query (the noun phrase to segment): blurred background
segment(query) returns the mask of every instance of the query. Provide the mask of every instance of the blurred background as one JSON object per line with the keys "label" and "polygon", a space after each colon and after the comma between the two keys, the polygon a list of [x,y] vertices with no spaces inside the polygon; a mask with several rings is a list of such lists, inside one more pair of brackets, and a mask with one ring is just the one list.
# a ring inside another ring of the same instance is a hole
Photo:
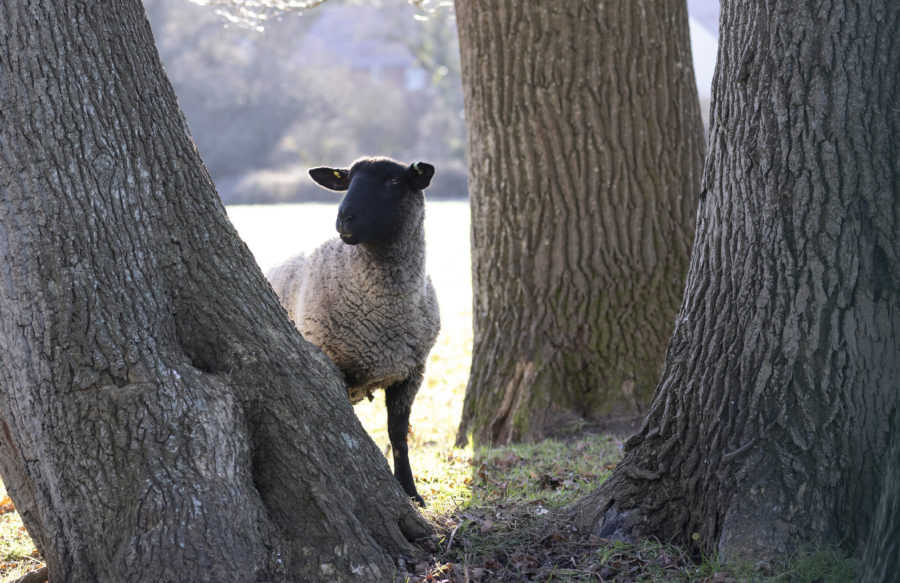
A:
{"label": "blurred background", "polygon": [[202,156],[226,204],[330,200],[334,197],[306,179],[306,169],[311,166],[348,164],[360,156],[383,154],[405,161],[426,160],[441,169],[428,194],[431,199],[462,198],[466,197],[465,136],[457,38],[451,9],[437,9],[426,14],[403,0],[383,0],[362,4],[331,0],[315,8],[281,13],[256,22],[239,21],[213,6],[178,0],[144,0],[160,54]]}
{"label": "blurred background", "polygon": [[[467,199],[467,189],[463,105],[456,26],[451,1],[329,0],[309,8],[255,14],[244,7],[253,3],[230,0],[144,0],[159,51],[199,150],[224,202],[229,205],[295,202],[336,202],[334,195],[312,184],[305,172],[311,166],[348,164],[363,155],[387,155],[405,162],[428,161],[439,169],[428,192],[429,200]],[[716,52],[718,0],[689,0],[693,51],[702,111],[706,115]]]}

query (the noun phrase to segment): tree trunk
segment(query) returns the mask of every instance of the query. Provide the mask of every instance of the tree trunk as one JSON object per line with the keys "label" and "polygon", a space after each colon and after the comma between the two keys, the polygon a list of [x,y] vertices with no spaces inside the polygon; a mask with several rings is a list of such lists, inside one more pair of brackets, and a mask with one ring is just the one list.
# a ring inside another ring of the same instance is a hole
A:
{"label": "tree trunk", "polygon": [[297,333],[230,223],[192,143],[157,54],[140,2],[53,2],[4,3],[0,9],[0,223],[0,472],[31,535],[48,563],[51,581],[390,581],[394,570],[391,556],[418,552],[410,542],[430,535],[430,529],[401,491],[384,459],[355,418],[335,367]]}
{"label": "tree trunk", "polygon": [[496,443],[538,439],[585,423],[637,420],[652,394],[681,294],[688,261],[703,154],[702,127],[692,69],[686,7],[683,1],[605,3],[492,0],[484,2],[457,2],[469,150],[474,308],[473,362],[458,439],[464,443],[470,430],[479,442]]}
{"label": "tree trunk", "polygon": [[780,554],[809,543],[842,541],[856,551],[864,541],[883,486],[890,415],[897,411],[900,374],[900,107],[897,95],[900,79],[900,4],[888,0],[833,4],[827,11],[817,2],[776,1],[763,3],[724,2],[712,111],[712,127],[694,249],[684,298],[659,386],[640,431],[626,443],[626,455],[607,482],[575,508],[581,526],[603,536],[646,535],[717,550],[727,556]]}

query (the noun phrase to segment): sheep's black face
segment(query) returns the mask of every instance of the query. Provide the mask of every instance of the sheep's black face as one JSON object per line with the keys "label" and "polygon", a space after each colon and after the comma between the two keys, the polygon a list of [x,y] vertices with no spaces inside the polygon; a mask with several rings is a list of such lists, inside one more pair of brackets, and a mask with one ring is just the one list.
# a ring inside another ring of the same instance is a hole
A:
{"label": "sheep's black face", "polygon": [[345,243],[353,245],[364,243],[382,244],[389,243],[399,237],[405,225],[405,216],[410,205],[422,199],[421,191],[429,185],[434,172],[433,166],[420,161],[407,167],[387,158],[358,160],[349,170],[319,167],[309,171],[311,177],[319,184],[329,189],[347,192],[339,207],[336,228],[341,238]]}

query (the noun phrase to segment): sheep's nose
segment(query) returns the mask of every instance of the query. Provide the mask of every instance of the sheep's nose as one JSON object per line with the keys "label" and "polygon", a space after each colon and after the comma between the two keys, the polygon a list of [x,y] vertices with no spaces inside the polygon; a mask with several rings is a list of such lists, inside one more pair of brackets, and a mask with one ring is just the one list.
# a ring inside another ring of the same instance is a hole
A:
{"label": "sheep's nose", "polygon": [[336,221],[336,229],[339,233],[343,234],[348,233],[350,227],[350,223],[355,219],[355,214],[342,215],[344,214],[339,214]]}

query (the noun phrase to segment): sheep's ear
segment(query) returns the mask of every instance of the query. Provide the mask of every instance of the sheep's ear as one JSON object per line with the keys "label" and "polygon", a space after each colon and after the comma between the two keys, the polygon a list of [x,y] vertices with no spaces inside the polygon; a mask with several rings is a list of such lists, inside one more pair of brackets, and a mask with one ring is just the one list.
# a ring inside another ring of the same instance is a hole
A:
{"label": "sheep's ear", "polygon": [[416,190],[423,190],[429,185],[434,173],[434,167],[428,163],[420,162],[415,162],[409,166],[406,173],[408,183]]}
{"label": "sheep's ear", "polygon": [[349,188],[350,180],[350,175],[349,170],[324,167],[316,167],[308,171],[311,178],[318,184],[326,188],[337,191],[344,191]]}

